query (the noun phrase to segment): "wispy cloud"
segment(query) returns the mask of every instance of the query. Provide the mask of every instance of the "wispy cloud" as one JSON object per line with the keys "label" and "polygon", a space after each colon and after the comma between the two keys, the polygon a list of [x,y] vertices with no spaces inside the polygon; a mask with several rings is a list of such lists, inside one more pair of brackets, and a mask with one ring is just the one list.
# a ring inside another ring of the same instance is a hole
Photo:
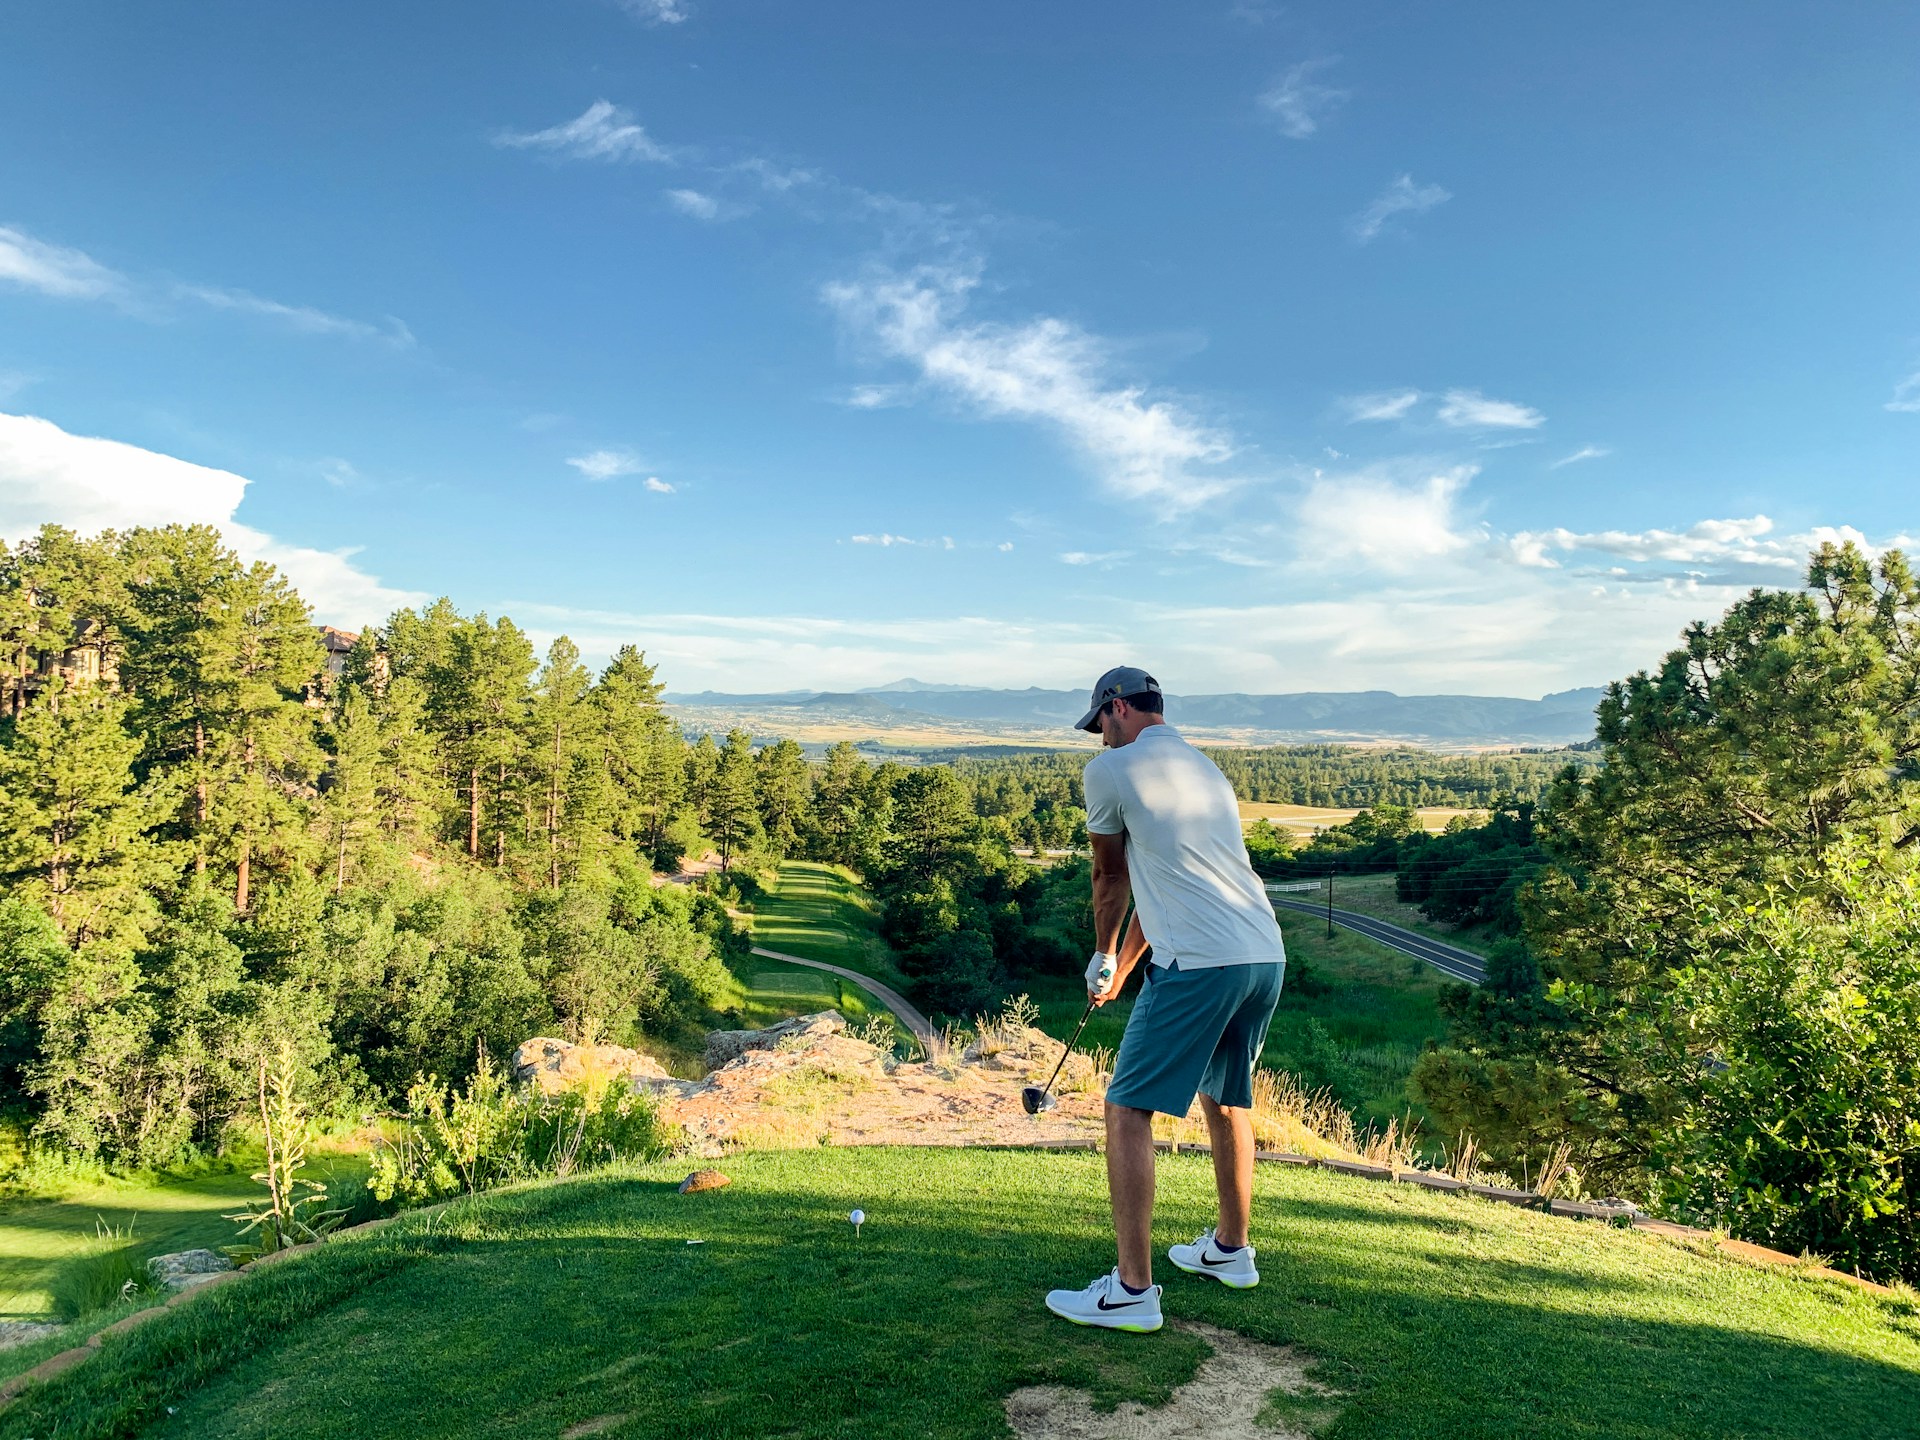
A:
{"label": "wispy cloud", "polygon": [[635,160],[670,164],[675,158],[674,152],[652,139],[625,110],[601,98],[573,120],[541,130],[529,132],[504,131],[495,136],[495,145],[507,148],[543,151],[571,159],[610,161]]}
{"label": "wispy cloud", "polygon": [[911,396],[908,387],[894,385],[862,384],[856,386],[845,396],[844,403],[850,407],[858,409],[873,409],[888,408],[906,403]]}
{"label": "wispy cloud", "polygon": [[1358,243],[1365,244],[1377,238],[1390,223],[1400,216],[1423,214],[1452,198],[1451,193],[1436,184],[1416,185],[1410,174],[1401,174],[1349,221],[1349,231]]}
{"label": "wispy cloud", "polygon": [[275,564],[295,583],[320,620],[353,628],[382,620],[396,608],[421,603],[427,596],[386,586],[356,563],[357,549],[326,551],[289,544],[235,519],[249,482],[240,475],[113,440],[71,434],[47,419],[0,413],[0,537],[18,538],[47,523],[60,523],[83,533],[178,523],[213,525],[243,558]]}
{"label": "wispy cloud", "polygon": [[81,251],[40,241],[15,227],[0,227],[0,280],[56,298],[86,301],[111,301],[155,321],[175,315],[181,301],[273,320],[298,333],[377,341],[399,348],[412,348],[416,339],[404,323],[393,316],[378,324],[347,318],[310,307],[277,302],[240,289],[192,284],[165,285],[136,280],[103,265]]}
{"label": "wispy cloud", "polygon": [[1587,445],[1553,462],[1548,468],[1556,469],[1590,460],[1606,457],[1612,453],[1610,449],[1606,447]]}
{"label": "wispy cloud", "polygon": [[1110,493],[1172,513],[1188,510],[1224,492],[1231,482],[1214,469],[1235,454],[1230,439],[1170,400],[1147,400],[1143,386],[1114,381],[1111,345],[1067,321],[1046,316],[1015,325],[966,321],[965,309],[978,280],[977,267],[923,266],[905,274],[883,271],[825,287],[824,296],[850,330],[888,356],[912,364],[926,384],[986,416],[1034,421],[1052,426],[1086,457]]}
{"label": "wispy cloud", "polygon": [[0,280],[57,298],[94,300],[114,298],[125,293],[129,285],[124,276],[92,259],[82,251],[40,241],[16,228],[0,226]]}
{"label": "wispy cloud", "polygon": [[645,473],[647,467],[639,457],[627,450],[597,449],[581,455],[567,458],[565,463],[575,468],[590,482],[602,482],[622,477]]}
{"label": "wispy cloud", "polygon": [[1533,429],[1545,423],[1546,417],[1539,411],[1517,403],[1485,397],[1477,391],[1458,389],[1447,391],[1435,416],[1440,423],[1452,428],[1488,428]]}
{"label": "wispy cloud", "polygon": [[681,24],[689,18],[690,10],[679,0],[618,0],[621,9],[645,22],[661,24]]}
{"label": "wispy cloud", "polygon": [[671,494],[676,492],[676,487],[656,476],[649,475],[644,481],[643,485],[645,489],[651,492],[663,494]]}
{"label": "wispy cloud", "polygon": [[1348,97],[1348,92],[1314,82],[1314,75],[1336,63],[1338,57],[1324,57],[1301,62],[1286,70],[1259,99],[1260,106],[1272,115],[1282,134],[1294,139],[1304,139],[1314,133],[1327,113]]}
{"label": "wispy cloud", "polygon": [[1084,567],[1089,566],[1107,568],[1130,557],[1130,552],[1122,550],[1101,552],[1070,551],[1061,553],[1058,558],[1065,564]]}
{"label": "wispy cloud", "polygon": [[244,290],[192,285],[176,287],[176,295],[217,309],[244,313],[283,323],[297,333],[376,341],[401,349],[413,347],[417,341],[408,327],[397,318],[389,317],[379,325],[335,315],[312,307],[286,304],[252,294]]}
{"label": "wispy cloud", "polygon": [[947,536],[925,539],[916,539],[884,532],[859,534],[849,537],[850,543],[888,548],[899,547],[953,550],[957,548],[953,539]]}
{"label": "wispy cloud", "polygon": [[1351,422],[1388,421],[1402,419],[1423,396],[1417,388],[1391,392],[1380,392],[1345,398],[1341,403],[1347,414]]}
{"label": "wispy cloud", "polygon": [[703,221],[715,221],[721,217],[722,209],[720,202],[711,196],[691,188],[674,188],[664,192],[669,203],[681,213]]}
{"label": "wispy cloud", "polygon": [[1897,384],[1893,396],[1885,405],[1885,409],[1896,412],[1920,412],[1920,371],[1916,371]]}

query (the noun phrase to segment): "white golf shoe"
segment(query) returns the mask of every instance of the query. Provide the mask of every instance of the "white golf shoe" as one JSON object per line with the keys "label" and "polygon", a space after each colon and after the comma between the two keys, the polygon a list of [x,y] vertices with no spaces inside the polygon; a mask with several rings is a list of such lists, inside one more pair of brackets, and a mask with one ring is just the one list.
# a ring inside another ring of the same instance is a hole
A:
{"label": "white golf shoe", "polygon": [[1249,1244],[1231,1252],[1224,1252],[1218,1248],[1213,1230],[1202,1233],[1191,1245],[1173,1244],[1167,1253],[1172,1263],[1183,1272],[1214,1278],[1231,1288],[1240,1289],[1252,1288],[1259,1283],[1259,1274],[1255,1265],[1255,1247]]}
{"label": "white golf shoe", "polygon": [[1117,1269],[1098,1278],[1083,1290],[1052,1290],[1046,1297],[1047,1308],[1054,1314],[1075,1324],[1144,1333],[1157,1331],[1164,1323],[1160,1303],[1162,1286],[1154,1285],[1138,1295],[1130,1293],[1121,1281]]}

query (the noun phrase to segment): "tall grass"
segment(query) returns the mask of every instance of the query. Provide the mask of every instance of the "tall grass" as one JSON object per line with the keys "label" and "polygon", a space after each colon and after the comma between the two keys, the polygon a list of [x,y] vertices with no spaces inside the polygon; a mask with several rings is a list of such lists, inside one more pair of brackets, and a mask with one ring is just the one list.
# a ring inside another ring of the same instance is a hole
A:
{"label": "tall grass", "polygon": [[148,1296],[156,1291],[146,1266],[152,1247],[138,1244],[133,1221],[118,1227],[96,1217],[96,1231],[86,1253],[59,1267],[49,1284],[53,1311],[59,1320],[70,1323],[119,1304]]}

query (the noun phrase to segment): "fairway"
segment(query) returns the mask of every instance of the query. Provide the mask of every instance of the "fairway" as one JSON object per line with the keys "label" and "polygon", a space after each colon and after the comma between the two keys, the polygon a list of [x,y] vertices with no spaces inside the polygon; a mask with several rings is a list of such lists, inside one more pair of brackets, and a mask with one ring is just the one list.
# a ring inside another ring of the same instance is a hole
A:
{"label": "fairway", "polygon": [[[1003,1400],[1019,1387],[1050,1383],[1156,1406],[1192,1377],[1208,1346],[1176,1328],[1146,1338],[1072,1328],[1045,1315],[1039,1300],[1049,1285],[1083,1283],[1111,1263],[1102,1163],[1098,1155],[985,1150],[841,1150],[737,1155],[723,1162],[734,1184],[696,1197],[674,1193],[683,1163],[501,1192],[329,1246],[204,1297],[104,1346],[100,1357],[0,1414],[0,1438],[140,1436],[153,1440],[423,1440],[599,1434],[609,1436],[1004,1437]],[[1910,1305],[1795,1274],[1701,1256],[1640,1234],[1292,1167],[1260,1167],[1254,1222],[1264,1283],[1236,1293],[1163,1269],[1169,1321],[1196,1321],[1297,1351],[1313,1379],[1339,1393],[1316,1414],[1330,1437],[1793,1437],[1888,1440],[1920,1434],[1920,1343]],[[1155,1248],[1190,1238],[1209,1221],[1210,1170],[1203,1156],[1162,1157]],[[845,1218],[856,1205],[869,1217],[858,1239]]]}
{"label": "fairway", "polygon": [[0,1206],[0,1319],[45,1320],[51,1307],[50,1284],[58,1267],[76,1258],[96,1252],[96,1222],[123,1231],[131,1224],[134,1248],[150,1254],[232,1243],[236,1225],[222,1217],[263,1193],[244,1169],[178,1181],[79,1184],[58,1198],[10,1201]]}
{"label": "fairway", "polygon": [[843,966],[904,990],[909,984],[877,930],[879,903],[842,868],[814,862],[785,861],[756,903],[749,920],[754,943],[766,948]]}

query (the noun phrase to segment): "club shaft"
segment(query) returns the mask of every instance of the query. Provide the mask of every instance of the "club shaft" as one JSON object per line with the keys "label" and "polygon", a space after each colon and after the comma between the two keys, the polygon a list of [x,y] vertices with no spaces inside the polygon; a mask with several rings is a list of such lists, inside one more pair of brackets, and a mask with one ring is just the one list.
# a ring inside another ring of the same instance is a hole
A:
{"label": "club shaft", "polygon": [[1056,1067],[1045,1088],[1046,1092],[1050,1093],[1053,1085],[1064,1066],[1064,1062],[1072,1050],[1094,1009],[1094,1002],[1090,999],[1087,1007],[1068,1042]]}

